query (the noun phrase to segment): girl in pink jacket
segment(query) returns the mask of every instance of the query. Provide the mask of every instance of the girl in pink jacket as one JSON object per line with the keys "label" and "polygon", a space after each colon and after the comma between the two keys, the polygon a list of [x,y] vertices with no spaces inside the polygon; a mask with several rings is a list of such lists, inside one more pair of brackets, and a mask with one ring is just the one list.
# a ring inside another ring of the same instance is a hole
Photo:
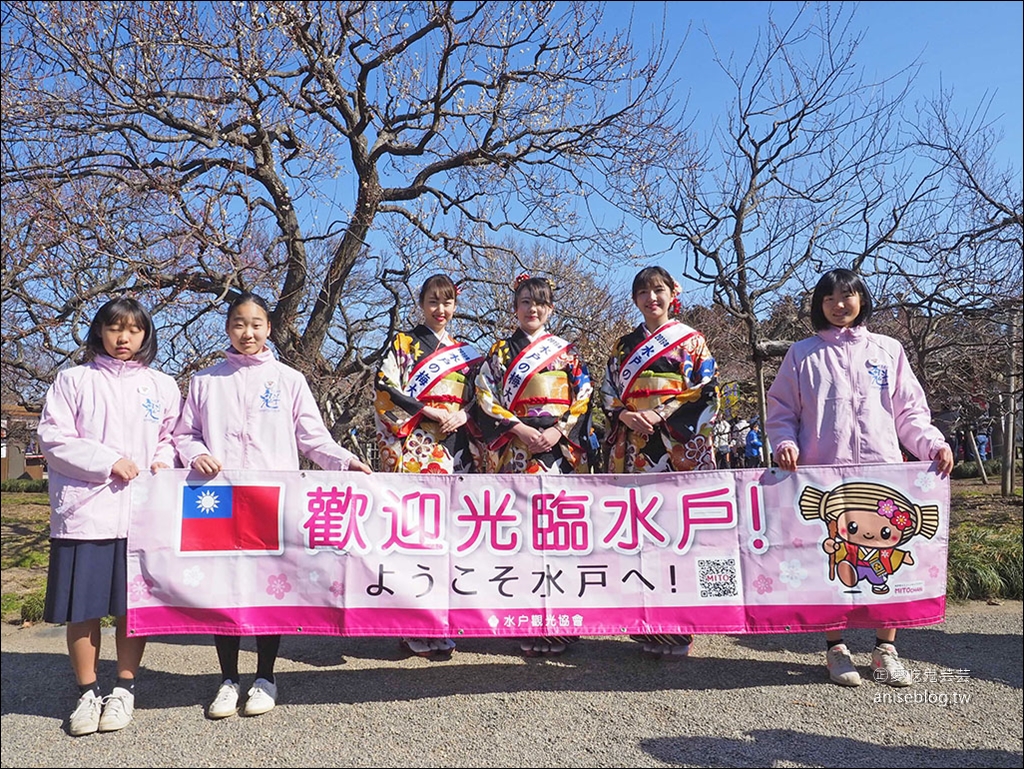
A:
{"label": "girl in pink jacket", "polygon": [[[244,291],[229,305],[226,328],[231,345],[224,361],[194,374],[173,443],[183,465],[210,477],[224,469],[299,470],[299,451],[324,469],[370,472],[370,468],[334,441],[324,423],[303,374],[278,361],[265,345],[271,330],[269,311],[264,299]],[[206,713],[211,720],[236,714],[240,690],[238,665],[241,636],[215,635],[215,644],[221,669],[221,684]],[[263,714],[276,706],[277,690],[274,671],[281,635],[257,636],[257,673],[245,706],[245,715]]]}
{"label": "girl in pink jacket", "polygon": [[[126,549],[130,510],[130,482],[143,473],[174,465],[172,437],[182,401],[174,379],[149,367],[157,352],[156,334],[150,314],[133,298],[120,298],[107,302],[95,315],[88,332],[85,364],[61,371],[47,393],[38,429],[41,449],[48,462],[48,484],[51,507],[51,539],[44,621],[65,624],[69,655],[81,696],[70,718],[69,731],[74,736],[121,729],[131,721],[134,704],[134,681],[147,639],[127,636],[125,622],[127,610]],[[117,681],[110,695],[101,699],[97,679],[103,616],[116,616]]]}
{"label": "girl in pink jacket", "polygon": [[[797,465],[833,465],[902,462],[901,443],[918,458],[934,460],[939,473],[948,474],[953,468],[953,456],[940,431],[933,426],[924,391],[909,365],[905,352],[898,340],[869,332],[864,325],[873,311],[872,297],[861,278],[849,270],[835,269],[822,276],[813,292],[810,317],[817,334],[791,346],[768,393],[766,430],[780,468],[793,472]],[[906,686],[912,682],[894,647],[896,628],[879,628],[872,656],[874,678],[894,686]],[[840,630],[827,632],[827,665],[831,680],[841,685],[858,686],[861,680]]]}

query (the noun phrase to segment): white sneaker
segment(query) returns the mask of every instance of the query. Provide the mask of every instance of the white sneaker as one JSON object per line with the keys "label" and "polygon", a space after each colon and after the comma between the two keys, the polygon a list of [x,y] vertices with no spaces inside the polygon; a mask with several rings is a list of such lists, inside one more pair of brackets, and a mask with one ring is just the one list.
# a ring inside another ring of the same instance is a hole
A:
{"label": "white sneaker", "polygon": [[848,686],[860,686],[861,678],[852,660],[850,652],[845,644],[838,644],[827,650],[827,666],[831,680],[839,685]]}
{"label": "white sneaker", "polygon": [[214,699],[208,708],[207,715],[211,719],[219,719],[231,716],[237,714],[240,689],[239,684],[225,680],[220,686]]}
{"label": "white sneaker", "polygon": [[79,698],[76,708],[70,716],[69,733],[73,736],[81,736],[91,734],[98,731],[103,701],[93,690],[89,690]]}
{"label": "white sneaker", "polygon": [[244,712],[245,716],[253,716],[262,714],[267,712],[275,707],[278,692],[276,683],[272,683],[262,678],[257,678],[248,692],[248,698],[245,705]]}
{"label": "white sneaker", "polygon": [[875,647],[872,653],[872,674],[875,681],[895,687],[905,687],[912,685],[912,676],[899,659],[898,653],[892,644],[886,643]]}
{"label": "white sneaker", "polygon": [[120,730],[129,724],[132,719],[134,707],[134,694],[123,687],[115,687],[110,695],[104,698],[102,713],[98,723],[98,731],[105,732]]}

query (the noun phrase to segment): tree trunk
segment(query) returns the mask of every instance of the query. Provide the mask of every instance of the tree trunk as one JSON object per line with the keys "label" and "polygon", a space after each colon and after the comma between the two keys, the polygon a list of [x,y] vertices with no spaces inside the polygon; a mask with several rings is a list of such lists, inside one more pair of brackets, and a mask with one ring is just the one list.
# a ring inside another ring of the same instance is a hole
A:
{"label": "tree trunk", "polygon": [[762,356],[755,356],[755,362],[756,382],[760,424],[760,429],[762,436],[762,445],[761,450],[763,465],[765,467],[771,467],[771,449],[768,438],[766,427],[766,391],[764,377],[764,366]]}
{"label": "tree trunk", "polygon": [[973,454],[979,468],[979,473],[982,480],[983,484],[988,484],[988,480],[983,461],[978,450],[975,434],[973,428],[967,431],[968,437]]}
{"label": "tree trunk", "polygon": [[1001,484],[1001,496],[1008,497],[1013,495],[1015,482],[1016,434],[1015,436],[1017,400],[1016,393],[1017,386],[1015,352],[1015,345],[1020,333],[1019,322],[1020,315],[1015,309],[1011,309],[1008,327],[1007,382],[1007,389],[1003,420],[1003,434]]}

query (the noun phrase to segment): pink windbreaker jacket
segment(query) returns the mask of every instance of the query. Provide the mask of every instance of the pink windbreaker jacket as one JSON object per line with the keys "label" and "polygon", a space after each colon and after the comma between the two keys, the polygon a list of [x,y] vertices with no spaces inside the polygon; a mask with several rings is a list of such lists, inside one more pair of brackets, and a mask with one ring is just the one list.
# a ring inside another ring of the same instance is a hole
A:
{"label": "pink windbreaker jacket", "polygon": [[133,460],[144,475],[155,461],[175,467],[172,436],[180,412],[181,398],[175,379],[140,363],[99,355],[92,361],[60,372],[47,393],[38,429],[41,449],[48,462],[51,537],[81,540],[127,538],[130,510],[130,485],[110,476],[112,467],[122,456]]}
{"label": "pink windbreaker jacket", "polygon": [[767,433],[775,452],[789,444],[798,447],[800,465],[894,463],[902,461],[899,442],[922,461],[933,459],[946,440],[933,424],[924,391],[911,368],[902,345],[893,338],[869,332],[864,326],[847,329],[830,328],[791,346],[767,395]]}
{"label": "pink windbreaker jacket", "polygon": [[199,455],[209,454],[218,459],[227,469],[299,470],[299,451],[325,470],[346,470],[354,455],[336,443],[327,430],[306,380],[300,372],[278,361],[269,349],[256,355],[243,355],[229,349],[225,360],[195,374],[192,378],[180,421],[175,432],[174,444],[182,464],[188,468]]}

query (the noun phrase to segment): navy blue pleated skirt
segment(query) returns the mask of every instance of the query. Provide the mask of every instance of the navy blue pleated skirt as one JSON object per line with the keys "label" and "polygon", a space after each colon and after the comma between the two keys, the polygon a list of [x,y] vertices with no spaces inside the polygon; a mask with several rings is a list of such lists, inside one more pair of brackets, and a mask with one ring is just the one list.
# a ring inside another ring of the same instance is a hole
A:
{"label": "navy blue pleated skirt", "polygon": [[126,539],[90,540],[51,539],[47,586],[44,611],[44,621],[52,623],[78,622],[101,618],[109,615],[117,617],[124,616],[127,610],[127,580]]}

